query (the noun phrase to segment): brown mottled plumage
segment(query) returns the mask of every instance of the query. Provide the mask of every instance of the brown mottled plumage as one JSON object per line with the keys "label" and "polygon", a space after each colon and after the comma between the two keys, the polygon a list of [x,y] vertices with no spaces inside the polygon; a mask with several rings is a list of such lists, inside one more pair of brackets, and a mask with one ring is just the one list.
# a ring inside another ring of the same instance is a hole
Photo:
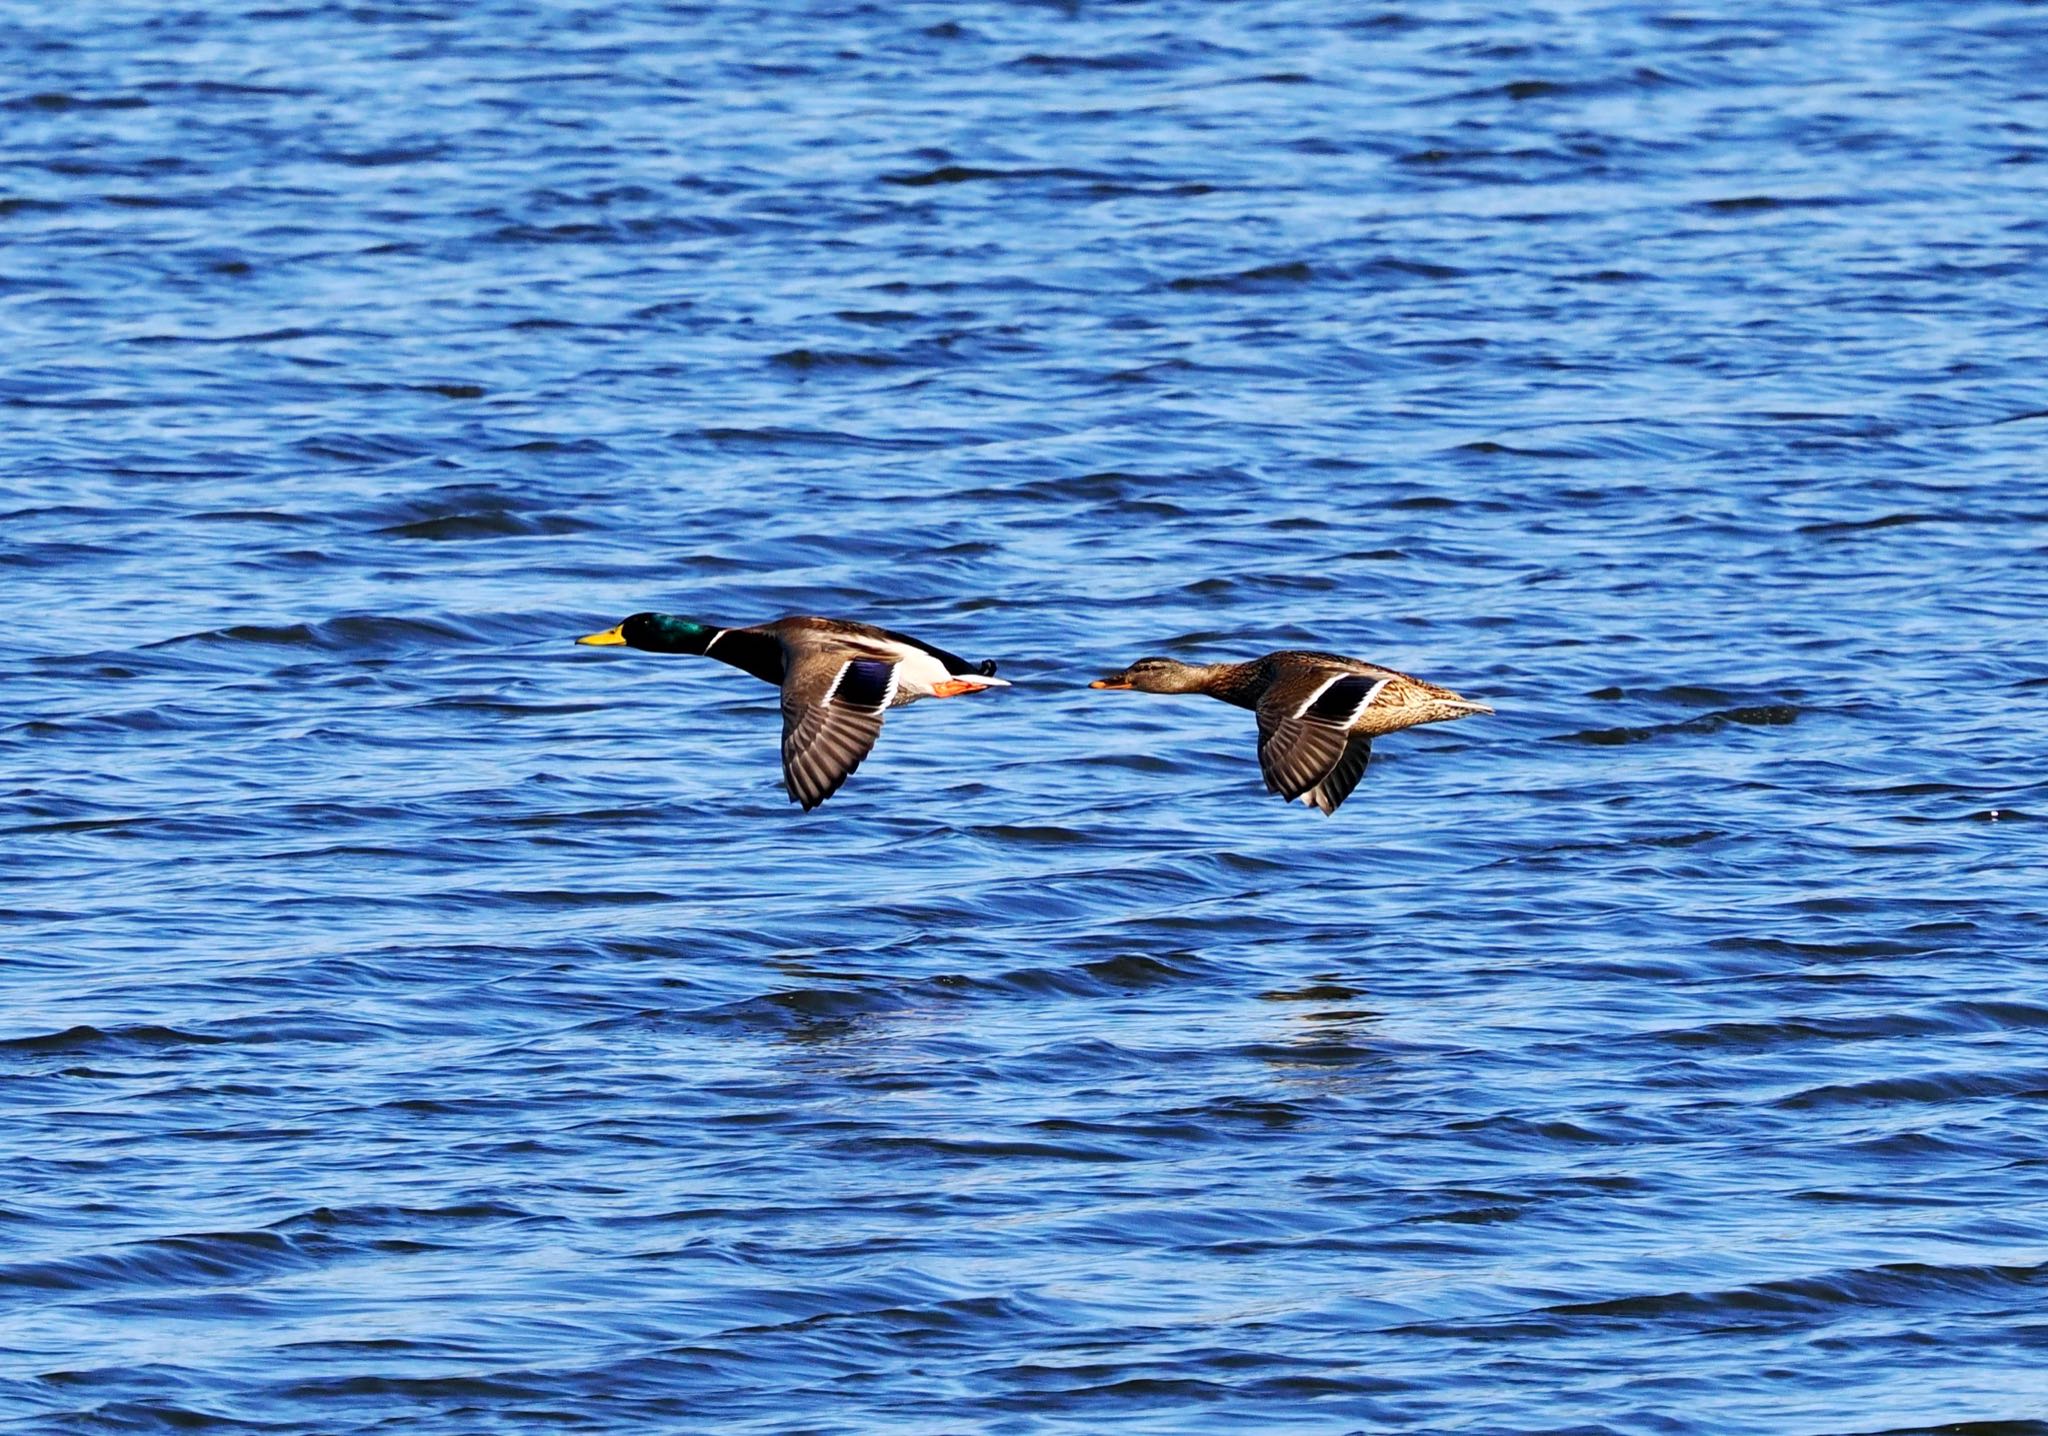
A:
{"label": "brown mottled plumage", "polygon": [[1381,666],[1331,653],[1284,649],[1247,662],[1194,665],[1167,658],[1146,658],[1089,686],[1099,689],[1129,689],[1159,693],[1202,693],[1255,712],[1258,720],[1260,765],[1269,790],[1332,814],[1356,786],[1368,764],[1372,737],[1409,727],[1494,711],[1451,691]]}

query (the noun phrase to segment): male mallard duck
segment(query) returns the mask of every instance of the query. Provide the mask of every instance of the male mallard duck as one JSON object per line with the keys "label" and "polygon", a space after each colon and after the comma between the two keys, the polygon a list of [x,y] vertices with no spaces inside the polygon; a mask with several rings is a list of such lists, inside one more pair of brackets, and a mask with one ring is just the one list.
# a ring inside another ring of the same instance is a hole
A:
{"label": "male mallard duck", "polygon": [[1332,814],[1365,773],[1373,737],[1416,725],[1493,712],[1490,707],[1401,673],[1363,661],[1326,653],[1284,649],[1247,662],[1194,665],[1167,658],[1144,658],[1120,672],[1090,683],[1094,689],[1130,689],[1158,693],[1203,693],[1257,713],[1260,763],[1268,789]]}
{"label": "male mallard duck", "polygon": [[583,645],[624,645],[649,651],[710,656],[780,687],[783,719],[782,761],[788,795],[807,811],[827,800],[864,760],[879,735],[885,709],[928,697],[951,697],[1006,684],[990,660],[978,665],[914,638],[863,623],[795,615],[751,627],[721,628],[668,614],[637,613],[611,629],[575,640]]}

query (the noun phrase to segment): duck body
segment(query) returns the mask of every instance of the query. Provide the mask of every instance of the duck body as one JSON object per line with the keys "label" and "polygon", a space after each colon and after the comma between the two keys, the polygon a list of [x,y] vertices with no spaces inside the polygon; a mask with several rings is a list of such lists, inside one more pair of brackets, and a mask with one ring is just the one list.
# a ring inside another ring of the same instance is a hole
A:
{"label": "duck body", "polygon": [[632,647],[646,651],[711,657],[777,686],[781,692],[784,778],[790,797],[808,811],[828,799],[860,765],[878,738],[885,710],[930,697],[952,697],[1008,684],[995,676],[995,662],[974,663],[908,635],[857,622],[801,614],[747,627],[721,627],[670,614],[639,612],[611,629],[577,639],[581,645]]}
{"label": "duck body", "polygon": [[1331,815],[1365,774],[1373,738],[1410,727],[1494,711],[1451,690],[1378,665],[1337,654],[1305,650],[1282,650],[1240,663],[1190,664],[1167,658],[1146,658],[1089,686],[1099,689],[1128,689],[1159,693],[1202,693],[1257,714],[1261,770],[1269,790]]}

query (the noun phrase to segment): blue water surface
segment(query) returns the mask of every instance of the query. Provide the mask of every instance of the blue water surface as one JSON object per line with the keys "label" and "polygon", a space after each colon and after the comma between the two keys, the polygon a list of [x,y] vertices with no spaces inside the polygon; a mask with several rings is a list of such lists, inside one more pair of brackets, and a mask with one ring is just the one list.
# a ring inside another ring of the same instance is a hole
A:
{"label": "blue water surface", "polygon": [[[38,1432],[1731,1433],[2048,1433],[2048,481],[2048,8],[2018,0],[1114,3],[785,3],[0,0],[0,1431]],[[734,624],[811,611],[881,622],[1001,666],[1014,687],[898,712],[847,789],[806,816],[780,790],[774,692],[717,664],[569,644],[643,607]],[[1244,712],[1084,686],[1145,653],[1238,658],[1285,645],[1338,649],[1441,681],[1499,712],[1384,739],[1360,791],[1330,820],[1264,793]]]}

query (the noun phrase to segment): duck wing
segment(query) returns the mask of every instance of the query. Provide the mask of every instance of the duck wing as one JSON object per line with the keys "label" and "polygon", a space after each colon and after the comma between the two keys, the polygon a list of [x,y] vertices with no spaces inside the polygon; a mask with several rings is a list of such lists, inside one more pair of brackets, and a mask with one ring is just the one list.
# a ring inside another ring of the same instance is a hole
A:
{"label": "duck wing", "polygon": [[827,648],[792,655],[780,690],[783,719],[782,761],[788,795],[808,812],[834,794],[867,756],[880,733],[884,713],[896,696],[898,681],[895,659],[852,650]]}
{"label": "duck wing", "polygon": [[1370,758],[1371,740],[1368,736],[1351,738],[1336,763],[1318,784],[1306,791],[1300,799],[1305,804],[1319,808],[1325,816],[1331,815],[1352,791],[1365,773]]}
{"label": "duck wing", "polygon": [[[1259,759],[1268,788],[1293,800],[1320,788],[1329,805],[1315,804],[1330,813],[1362,776],[1370,750],[1366,743],[1353,755],[1350,729],[1389,678],[1316,664],[1283,672],[1264,691],[1256,709],[1259,732]],[[1332,777],[1341,780],[1324,790],[1321,786]]]}

